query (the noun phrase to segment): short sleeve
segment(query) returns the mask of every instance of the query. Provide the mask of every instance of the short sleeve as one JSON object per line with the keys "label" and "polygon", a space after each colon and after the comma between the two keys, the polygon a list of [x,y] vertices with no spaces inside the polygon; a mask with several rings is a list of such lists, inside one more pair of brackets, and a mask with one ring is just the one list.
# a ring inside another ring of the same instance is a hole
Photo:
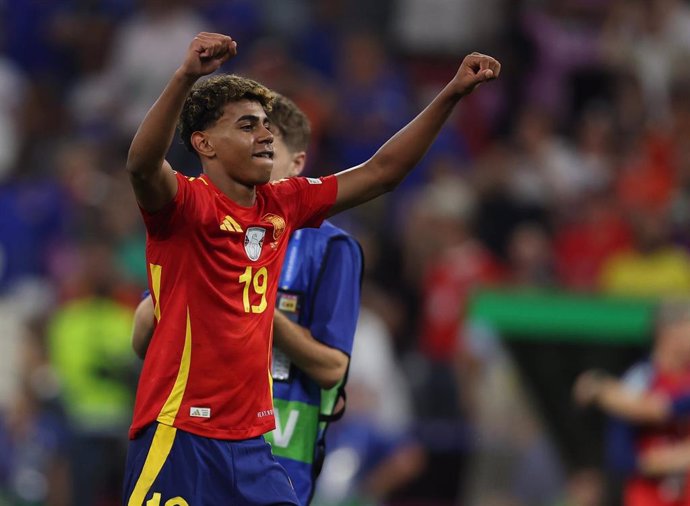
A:
{"label": "short sleeve", "polygon": [[648,391],[653,381],[654,373],[653,367],[650,362],[641,362],[634,365],[623,375],[622,382],[625,389],[632,394],[637,395],[641,395],[647,391]]}
{"label": "short sleeve", "polygon": [[192,192],[190,187],[191,183],[189,179],[178,172],[175,173],[178,183],[178,187],[177,192],[173,200],[160,210],[153,213],[147,211],[140,207],[140,211],[144,220],[145,226],[149,235],[154,238],[163,239],[169,236],[175,228],[181,224],[187,212],[187,207],[189,206]]}
{"label": "short sleeve", "polygon": [[346,236],[331,238],[313,296],[314,302],[310,330],[313,336],[321,342],[350,356],[359,313],[362,268],[363,264],[361,249],[354,239]]}
{"label": "short sleeve", "polygon": [[309,227],[319,227],[335,202],[337,194],[337,178],[332,175],[319,178],[294,177],[276,182],[272,184],[277,197],[285,204],[291,215],[295,229]]}

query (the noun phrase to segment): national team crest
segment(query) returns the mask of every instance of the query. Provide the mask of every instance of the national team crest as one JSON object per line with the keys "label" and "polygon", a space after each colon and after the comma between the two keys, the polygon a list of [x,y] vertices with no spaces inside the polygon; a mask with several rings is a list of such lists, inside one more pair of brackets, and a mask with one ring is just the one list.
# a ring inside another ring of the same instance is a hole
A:
{"label": "national team crest", "polygon": [[271,213],[267,213],[269,214],[264,215],[261,220],[273,224],[273,239],[277,240],[281,237],[284,232],[286,228],[286,223],[284,219],[280,216]]}
{"label": "national team crest", "polygon": [[255,261],[260,257],[264,238],[266,231],[263,227],[249,227],[246,232],[245,236],[244,245],[245,250],[250,260]]}

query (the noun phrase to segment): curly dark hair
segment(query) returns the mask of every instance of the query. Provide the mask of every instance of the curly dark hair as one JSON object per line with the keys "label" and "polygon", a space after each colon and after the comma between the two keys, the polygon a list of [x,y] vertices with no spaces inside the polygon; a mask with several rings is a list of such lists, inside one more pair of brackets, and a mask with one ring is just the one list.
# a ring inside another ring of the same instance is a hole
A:
{"label": "curly dark hair", "polygon": [[196,83],[185,100],[178,125],[178,129],[183,142],[188,150],[196,154],[195,150],[191,144],[191,136],[193,132],[203,130],[214,124],[223,115],[223,108],[226,104],[246,99],[258,102],[269,113],[275,98],[275,94],[267,88],[254,80],[231,74],[220,74]]}
{"label": "curly dark hair", "polygon": [[281,95],[276,94],[272,107],[268,115],[274,131],[277,129],[287,147],[294,153],[307,150],[311,134],[311,128],[309,120],[299,107],[291,100]]}

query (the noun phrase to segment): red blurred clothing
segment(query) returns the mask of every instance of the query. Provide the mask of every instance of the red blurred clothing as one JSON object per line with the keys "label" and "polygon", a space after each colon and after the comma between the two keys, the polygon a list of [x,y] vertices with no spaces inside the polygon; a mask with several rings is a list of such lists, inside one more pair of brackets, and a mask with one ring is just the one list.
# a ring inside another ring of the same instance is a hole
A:
{"label": "red blurred clothing", "polygon": [[584,210],[577,221],[560,228],[554,240],[556,270],[561,284],[570,289],[597,289],[601,270],[606,259],[615,253],[630,247],[632,243],[632,234],[629,226],[608,202],[596,200],[586,203]]}
{"label": "red blurred clothing", "polygon": [[643,141],[640,153],[623,166],[617,180],[617,193],[619,201],[628,209],[657,211],[664,208],[670,201],[676,184],[676,171],[673,159],[675,151],[674,145],[671,139],[658,135],[651,135]]}
{"label": "red blurred clothing", "polygon": [[[657,478],[641,476],[634,476],[626,481],[624,492],[624,506],[681,506],[690,505],[690,490],[688,486],[688,472],[680,476]],[[687,440],[690,435],[690,419],[675,420],[660,426],[653,426],[641,427],[637,432],[635,444],[638,455],[653,448]],[[680,374],[666,374],[657,372],[652,379],[649,391],[663,394],[668,397],[677,397],[690,392],[690,370]]]}
{"label": "red blurred clothing", "polygon": [[488,251],[475,241],[466,241],[462,244],[449,249],[441,254],[428,268],[423,279],[423,295],[422,324],[420,336],[420,351],[429,358],[444,362],[452,361],[458,350],[460,331],[464,322],[467,303],[474,289],[482,285],[494,283],[503,278],[503,271]]}
{"label": "red blurred clothing", "polygon": [[290,235],[297,228],[319,225],[335,200],[338,182],[334,176],[319,179],[293,178],[257,187],[256,203],[250,207],[240,206],[223,194],[205,175],[195,179],[177,174],[178,190],[174,201],[156,214],[143,213],[147,231],[146,258],[157,323],[140,378],[130,434],[131,439],[154,420],[203,437],[234,440],[254,437],[274,429],[270,372],[273,312],[281,267]]}

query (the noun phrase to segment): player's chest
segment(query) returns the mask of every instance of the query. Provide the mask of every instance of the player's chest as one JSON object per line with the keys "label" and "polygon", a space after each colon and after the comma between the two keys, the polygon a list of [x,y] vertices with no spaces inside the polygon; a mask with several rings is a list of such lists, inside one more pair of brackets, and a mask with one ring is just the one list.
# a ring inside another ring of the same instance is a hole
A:
{"label": "player's chest", "polygon": [[271,263],[283,255],[288,243],[290,230],[285,216],[280,210],[264,209],[258,209],[251,212],[245,209],[234,209],[221,205],[215,205],[208,208],[196,225],[194,233],[196,241],[201,249],[207,251],[209,256],[227,260],[232,263],[245,262],[262,264]]}

